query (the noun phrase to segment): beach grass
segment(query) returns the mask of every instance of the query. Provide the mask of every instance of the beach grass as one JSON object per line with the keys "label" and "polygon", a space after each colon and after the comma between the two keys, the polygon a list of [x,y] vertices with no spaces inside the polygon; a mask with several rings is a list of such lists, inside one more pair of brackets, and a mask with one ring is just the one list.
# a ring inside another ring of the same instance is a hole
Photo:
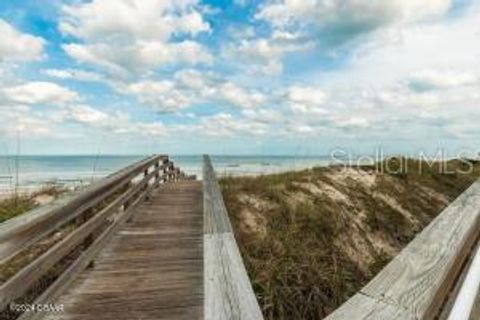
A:
{"label": "beach grass", "polygon": [[[446,163],[430,163],[412,159],[403,164],[406,159],[398,158],[370,166],[352,167],[321,167],[303,171],[253,177],[227,177],[220,180],[224,199],[235,231],[235,235],[254,289],[266,319],[322,319],[338,307],[369,281],[445,207],[480,176],[480,166],[477,162],[453,160]],[[386,164],[390,167],[388,172],[382,171]]]}
{"label": "beach grass", "polygon": [[10,219],[19,215],[36,207],[36,203],[31,196],[19,195],[14,195],[0,201],[0,223],[6,220]]}
{"label": "beach grass", "polygon": [[65,189],[53,186],[45,186],[32,193],[28,194],[13,194],[1,200],[0,201],[0,223],[24,213],[42,204],[41,197],[49,196],[52,199],[67,191]]}

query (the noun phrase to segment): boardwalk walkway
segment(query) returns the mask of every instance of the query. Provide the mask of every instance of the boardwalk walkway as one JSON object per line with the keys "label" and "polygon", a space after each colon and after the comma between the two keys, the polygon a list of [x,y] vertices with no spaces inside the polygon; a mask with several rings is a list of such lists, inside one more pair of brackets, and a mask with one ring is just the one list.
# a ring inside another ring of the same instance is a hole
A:
{"label": "boardwalk walkway", "polygon": [[156,189],[151,199],[143,203],[136,208],[131,221],[124,224],[95,260],[95,265],[81,273],[70,288],[55,302],[64,305],[64,313],[49,313],[46,319],[111,320],[186,319],[203,319],[203,235],[202,184],[198,181],[182,181],[165,185],[161,188]]}
{"label": "boardwalk walkway", "polygon": [[[204,156],[203,181],[191,180],[165,156],[154,155],[124,168],[85,188],[59,199],[54,203],[36,209],[0,224],[0,263],[13,258],[20,253],[29,254],[46,238],[50,239],[60,234],[60,238],[0,285],[0,319],[31,320],[147,320],[151,319],[262,320],[263,317],[240,254],[210,157]],[[475,183],[452,203],[364,288],[329,316],[328,320],[363,319],[376,319],[429,320],[437,317],[455,285],[468,257],[478,242],[480,226],[480,181]],[[11,308],[25,303],[35,306],[63,306],[63,311],[55,312],[44,309],[24,310]],[[478,306],[472,315],[473,319],[478,319]]]}

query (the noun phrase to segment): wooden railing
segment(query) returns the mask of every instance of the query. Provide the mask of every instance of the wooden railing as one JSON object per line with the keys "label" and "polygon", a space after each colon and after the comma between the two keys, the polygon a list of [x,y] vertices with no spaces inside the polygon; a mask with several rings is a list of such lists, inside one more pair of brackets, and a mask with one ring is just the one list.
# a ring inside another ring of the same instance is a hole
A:
{"label": "wooden railing", "polygon": [[456,281],[469,254],[477,242],[480,235],[480,182],[476,182],[450,205],[428,226],[421,233],[365,287],[327,318],[327,320],[360,320],[364,319],[387,320],[397,319],[408,320],[435,319],[443,305]]}
{"label": "wooden railing", "polygon": [[[35,296],[34,302],[40,304],[52,301],[72,280],[73,276],[88,266],[98,252],[123,222],[129,219],[135,206],[148,197],[152,189],[163,183],[182,179],[185,175],[169,161],[168,157],[156,155],[140,161],[117,172],[80,191],[71,194],[59,199],[50,205],[36,209],[0,224],[0,258],[4,264],[13,256],[20,254],[61,230],[67,234],[60,240],[17,272],[0,286],[0,312],[17,299],[32,294],[32,289],[67,258],[71,260],[59,274],[53,274],[54,279]],[[34,313],[25,313],[21,319],[34,316]]]}
{"label": "wooden railing", "polygon": [[257,320],[263,318],[237,245],[234,236],[220,189],[209,156],[205,155],[203,172],[204,206],[204,284],[205,288],[204,315],[205,320],[222,320],[226,319],[237,320]]}

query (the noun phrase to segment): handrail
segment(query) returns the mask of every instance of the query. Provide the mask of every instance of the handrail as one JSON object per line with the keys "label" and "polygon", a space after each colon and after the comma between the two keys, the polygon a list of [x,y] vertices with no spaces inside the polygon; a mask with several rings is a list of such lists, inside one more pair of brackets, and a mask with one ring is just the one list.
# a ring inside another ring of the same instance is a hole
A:
{"label": "handrail", "polygon": [[204,221],[204,290],[205,294],[204,305],[204,320],[222,320],[226,319],[239,320],[259,320],[264,319],[254,293],[234,236],[225,206],[209,155],[203,155]]}
{"label": "handrail", "polygon": [[81,214],[91,207],[99,203],[109,196],[122,188],[136,176],[159,161],[168,161],[168,157],[155,155],[142,160],[134,164],[120,170],[93,184],[86,188],[72,194],[67,195],[58,199],[52,203],[32,210],[24,214],[8,220],[0,224],[0,263],[2,263],[19,252],[42,238],[48,234],[53,230],[57,229]]}
{"label": "handrail", "polygon": [[[52,299],[73,277],[78,272],[87,265],[118,226],[132,214],[132,208],[143,199],[148,196],[151,190],[163,182],[175,181],[184,176],[165,156],[154,156],[138,162],[107,177],[88,190],[74,196],[70,200],[77,204],[81,198],[88,201],[79,207],[84,211],[99,203],[98,198],[105,200],[107,196],[112,194],[112,189],[123,193],[109,199],[110,203],[95,213],[45,252],[31,262],[0,286],[0,311],[4,309],[9,303],[26,294],[28,290],[74,249],[83,244],[85,250],[60,276],[37,300],[44,301]],[[80,209],[67,201],[53,207],[56,214],[52,214],[48,211],[41,211],[43,215],[35,215],[35,218],[20,220],[32,225],[34,220],[42,225],[45,220],[51,221],[55,217],[65,223],[78,215],[67,212],[65,208]],[[120,190],[113,182],[125,187],[127,190]],[[18,222],[12,225],[20,229],[24,226]],[[141,173],[142,177],[140,181],[134,181]],[[47,232],[41,228],[37,232],[41,234]],[[86,239],[92,239],[89,244],[85,246]],[[29,239],[38,239],[38,236],[33,236]],[[60,223],[51,223],[56,226]],[[45,228],[50,231],[55,229]]]}
{"label": "handrail", "polygon": [[399,319],[406,320],[435,319],[454,284],[469,254],[480,236],[480,181],[477,181],[463,193],[438,216],[369,283],[354,296],[329,316],[325,320],[334,320],[367,319],[384,320]]}
{"label": "handrail", "polygon": [[457,296],[454,304],[449,314],[448,320],[459,320],[470,319],[473,308],[478,294],[480,294],[480,248],[478,248],[474,256],[471,264],[467,272],[464,280]]}

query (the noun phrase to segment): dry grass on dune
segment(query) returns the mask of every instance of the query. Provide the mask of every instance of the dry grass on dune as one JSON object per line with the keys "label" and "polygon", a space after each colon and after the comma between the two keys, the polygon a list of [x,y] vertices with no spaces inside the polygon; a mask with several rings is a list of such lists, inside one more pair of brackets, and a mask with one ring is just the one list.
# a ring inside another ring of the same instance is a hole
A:
{"label": "dry grass on dune", "polygon": [[[467,169],[469,164],[456,160],[448,163],[448,169],[457,173],[440,173],[441,163],[430,166],[426,163],[409,159],[401,170],[397,170],[405,159],[394,159],[386,163],[380,163],[374,166],[350,167],[326,167],[296,172],[255,177],[229,177],[221,180],[222,190],[240,248],[255,291],[266,319],[322,319],[360,289],[446,206],[480,176],[480,164],[472,162],[473,170],[467,174],[458,173]],[[381,174],[378,169],[389,166],[391,173]]]}
{"label": "dry grass on dune", "polygon": [[28,196],[13,196],[5,199],[0,200],[0,223],[32,209],[36,206],[32,198]]}
{"label": "dry grass on dune", "polygon": [[[44,204],[52,201],[62,194],[66,192],[66,189],[48,186],[28,195],[13,195],[0,201],[0,223],[15,217]],[[24,254],[19,254],[8,261],[0,264],[0,284],[4,282],[18,271],[22,266],[26,265],[43,252],[44,252],[60,239],[59,234],[57,234],[40,242],[36,247]]]}
{"label": "dry grass on dune", "polygon": [[36,207],[51,201],[56,198],[61,194],[67,191],[64,189],[52,186],[47,186],[31,194],[13,195],[6,198],[0,200],[0,223],[4,221],[19,215]]}

